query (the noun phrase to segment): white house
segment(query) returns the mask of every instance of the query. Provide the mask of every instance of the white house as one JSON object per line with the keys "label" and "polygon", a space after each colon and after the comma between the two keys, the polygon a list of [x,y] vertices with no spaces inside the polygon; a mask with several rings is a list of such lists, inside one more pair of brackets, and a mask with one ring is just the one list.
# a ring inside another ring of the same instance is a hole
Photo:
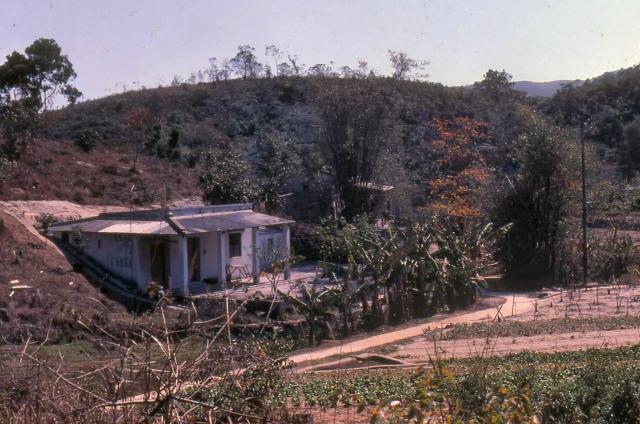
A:
{"label": "white house", "polygon": [[83,253],[98,262],[114,275],[135,282],[140,290],[145,290],[151,281],[160,284],[177,295],[186,296],[190,294],[190,286],[206,281],[222,282],[221,286],[226,288],[228,274],[233,277],[250,275],[257,283],[264,250],[275,249],[283,256],[290,255],[290,220],[253,211],[250,204],[225,205],[163,209],[110,213],[104,213],[95,217],[53,224],[50,229],[54,236],[73,245],[82,245]]}

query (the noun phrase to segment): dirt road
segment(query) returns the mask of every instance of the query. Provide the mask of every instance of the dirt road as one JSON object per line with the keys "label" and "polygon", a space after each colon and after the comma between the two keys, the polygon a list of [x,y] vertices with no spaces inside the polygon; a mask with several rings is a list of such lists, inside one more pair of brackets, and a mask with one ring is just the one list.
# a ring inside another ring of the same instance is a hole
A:
{"label": "dirt road", "polygon": [[[330,358],[334,359],[372,350],[379,347],[397,342],[422,336],[425,330],[442,328],[452,324],[472,323],[493,318],[497,312],[496,307],[492,306],[487,308],[471,312],[438,319],[422,324],[411,327],[372,336],[350,342],[346,342],[341,345],[302,353],[288,357],[296,365],[312,362],[318,362]],[[504,298],[505,302],[502,308],[502,312],[507,318],[510,314],[514,300],[518,305],[518,313],[524,313],[534,308],[532,296],[507,294],[499,295],[493,293],[492,296]]]}

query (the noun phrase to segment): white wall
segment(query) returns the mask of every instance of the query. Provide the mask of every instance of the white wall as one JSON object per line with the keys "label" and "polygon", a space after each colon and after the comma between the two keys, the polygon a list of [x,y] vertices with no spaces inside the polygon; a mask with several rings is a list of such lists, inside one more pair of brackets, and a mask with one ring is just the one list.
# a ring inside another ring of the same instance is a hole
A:
{"label": "white wall", "polygon": [[[271,261],[273,253],[281,253],[283,248],[282,239],[282,231],[278,229],[267,229],[258,232],[258,254],[260,258],[261,268],[266,269],[271,266]],[[276,252],[270,252],[269,245],[270,240],[275,251]],[[279,257],[282,255],[274,255]]]}
{"label": "white wall", "polygon": [[202,279],[213,278],[217,277],[218,273],[218,233],[206,233],[199,235],[200,239],[201,277]]}
{"label": "white wall", "polygon": [[[138,255],[135,255],[134,240],[135,235],[113,235],[90,233],[84,233],[85,253],[100,263],[115,274],[137,282],[140,289],[144,289],[150,278],[150,262],[149,237],[140,236],[138,243]],[[215,278],[219,275],[218,233],[205,233],[194,237],[200,237],[200,263],[201,279]],[[228,233],[223,236],[226,254],[225,266],[246,266],[248,271],[252,273],[252,229],[241,230],[242,256],[229,258]],[[178,240],[177,236],[166,236],[168,248],[167,260],[169,264],[168,277],[171,283],[182,280],[182,274]],[[258,232],[258,256],[267,249],[268,240],[273,240],[273,244],[277,249],[282,247],[282,231],[269,229]],[[69,240],[73,245],[73,236],[69,233]],[[53,234],[60,238],[62,234]],[[266,267],[266,262],[261,266]],[[100,239],[100,247],[97,246]]]}
{"label": "white wall", "polygon": [[[105,267],[121,277],[136,281],[134,257],[133,252],[133,237],[126,235],[111,235],[91,233],[84,233],[83,236],[85,254],[91,257]],[[72,234],[70,236],[69,241],[75,245]]]}

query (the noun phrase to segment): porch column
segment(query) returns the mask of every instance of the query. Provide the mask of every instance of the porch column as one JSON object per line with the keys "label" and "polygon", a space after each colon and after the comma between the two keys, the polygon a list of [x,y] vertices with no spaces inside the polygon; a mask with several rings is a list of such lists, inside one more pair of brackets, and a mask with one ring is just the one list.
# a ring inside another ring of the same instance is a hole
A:
{"label": "porch column", "polygon": [[219,264],[218,277],[218,281],[222,286],[226,292],[227,288],[226,263],[226,232],[222,231],[218,233],[218,258]]}
{"label": "porch column", "polygon": [[260,281],[260,264],[258,252],[258,228],[253,226],[252,231],[252,264],[253,282],[257,285]]}
{"label": "porch column", "polygon": [[[290,229],[289,224],[284,224],[282,227],[282,249],[283,249],[282,253],[283,259],[288,260],[290,256]],[[290,271],[288,263],[284,266],[284,276],[285,280],[290,280]]]}
{"label": "porch column", "polygon": [[179,235],[178,238],[179,258],[178,262],[180,267],[178,273],[179,277],[178,281],[175,281],[176,287],[172,289],[178,294],[182,296],[189,296],[189,290],[188,286],[189,282],[188,269],[188,258],[187,239],[186,235]]}

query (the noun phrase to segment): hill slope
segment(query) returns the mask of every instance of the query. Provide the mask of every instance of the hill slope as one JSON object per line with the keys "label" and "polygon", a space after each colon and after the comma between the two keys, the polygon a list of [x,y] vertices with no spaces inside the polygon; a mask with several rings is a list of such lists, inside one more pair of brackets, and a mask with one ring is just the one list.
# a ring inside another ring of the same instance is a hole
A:
{"label": "hill slope", "polygon": [[147,156],[141,157],[137,167],[139,171],[132,174],[129,153],[126,146],[116,146],[102,145],[87,153],[81,150],[69,140],[53,140],[44,138],[33,143],[15,167],[11,170],[5,182],[0,185],[0,200],[65,200],[96,205],[147,204],[159,201],[160,195],[166,186],[171,197],[178,199],[190,196],[199,196],[200,192],[197,186],[195,171],[179,163],[169,162],[155,157]]}
{"label": "hill slope", "polygon": [[[24,225],[8,214],[0,211],[0,343],[22,343],[30,335],[37,340],[43,340],[49,331],[49,340],[53,343],[66,342],[91,336],[86,326],[97,325],[114,334],[118,334],[131,325],[131,319],[124,307],[108,298],[97,290],[80,274],[74,272],[68,262],[56,249],[28,231]],[[29,286],[23,289],[11,289],[16,286]]]}
{"label": "hill slope", "polygon": [[571,83],[578,86],[583,82],[579,80],[555,80],[553,81],[542,82],[524,81],[520,81],[514,82],[513,88],[517,90],[525,92],[528,97],[550,97],[552,96],[565,85]]}
{"label": "hill slope", "polygon": [[[124,204],[132,199],[141,205],[157,200],[166,185],[173,199],[200,194],[196,181],[202,151],[226,144],[231,145],[251,161],[255,161],[257,147],[266,133],[284,140],[290,148],[291,160],[296,164],[291,183],[299,182],[302,174],[315,174],[322,166],[318,144],[321,127],[318,105],[319,99],[329,86],[340,85],[347,87],[365,82],[355,79],[315,78],[276,78],[253,80],[235,80],[141,90],[84,102],[47,114],[40,137],[4,184],[0,199],[57,199],[96,204]],[[428,173],[429,162],[406,153],[423,142],[434,132],[429,127],[433,117],[452,118],[458,116],[481,117],[483,105],[474,91],[445,87],[439,84],[379,78],[371,82],[384,92],[390,106],[390,121],[394,127],[388,137],[394,161],[388,161],[379,179],[397,186],[412,183],[412,172]],[[132,116],[142,111],[153,117],[153,127],[146,131],[134,131],[130,124]],[[130,173],[135,145],[145,145],[139,164],[139,173]],[[414,162],[409,168],[401,163],[404,155]],[[134,194],[129,190],[135,185]]]}

